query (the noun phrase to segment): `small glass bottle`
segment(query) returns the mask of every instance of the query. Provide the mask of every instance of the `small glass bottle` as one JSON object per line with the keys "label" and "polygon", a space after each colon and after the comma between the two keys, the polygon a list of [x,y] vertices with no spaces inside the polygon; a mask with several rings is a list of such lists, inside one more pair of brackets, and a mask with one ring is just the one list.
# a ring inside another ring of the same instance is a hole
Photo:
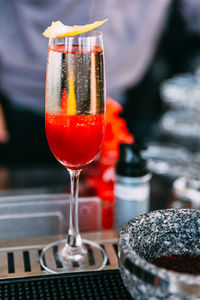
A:
{"label": "small glass bottle", "polygon": [[150,183],[151,175],[148,170],[146,166],[146,161],[141,157],[140,152],[143,148],[138,146],[135,144],[126,144],[122,143],[124,144],[120,144],[120,155],[119,160],[116,166],[116,179],[114,191],[115,195],[115,229],[118,230],[130,220],[137,216],[142,214],[148,212],[149,208],[150,188]]}

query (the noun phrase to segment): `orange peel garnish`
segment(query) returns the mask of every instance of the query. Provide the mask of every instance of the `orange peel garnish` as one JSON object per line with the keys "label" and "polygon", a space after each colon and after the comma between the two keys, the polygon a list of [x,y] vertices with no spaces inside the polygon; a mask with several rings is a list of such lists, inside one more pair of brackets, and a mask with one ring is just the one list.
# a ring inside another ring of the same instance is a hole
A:
{"label": "orange peel garnish", "polygon": [[83,33],[90,31],[104,24],[108,19],[104,19],[106,20],[98,21],[94,22],[94,23],[81,26],[77,25],[71,26],[64,25],[62,22],[58,21],[54,21],[43,33],[44,36],[48,38],[64,37],[77,35]]}

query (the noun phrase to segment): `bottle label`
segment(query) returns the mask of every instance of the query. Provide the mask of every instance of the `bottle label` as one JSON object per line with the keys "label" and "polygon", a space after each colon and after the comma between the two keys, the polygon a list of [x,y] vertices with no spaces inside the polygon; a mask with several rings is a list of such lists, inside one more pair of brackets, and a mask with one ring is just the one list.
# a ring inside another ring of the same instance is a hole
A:
{"label": "bottle label", "polygon": [[143,201],[149,198],[150,187],[149,184],[145,184],[140,186],[129,186],[122,184],[116,183],[115,186],[115,197],[120,199],[121,200],[139,201]]}

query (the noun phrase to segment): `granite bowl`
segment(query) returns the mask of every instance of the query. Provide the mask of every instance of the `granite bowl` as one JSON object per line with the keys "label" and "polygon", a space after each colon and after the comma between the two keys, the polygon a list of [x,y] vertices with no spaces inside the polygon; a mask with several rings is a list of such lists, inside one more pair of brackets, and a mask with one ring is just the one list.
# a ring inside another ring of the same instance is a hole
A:
{"label": "granite bowl", "polygon": [[165,299],[176,300],[189,300],[200,299],[200,275],[192,275],[184,273],[180,273],[162,268],[160,268],[150,262],[159,257],[171,254],[185,254],[200,255],[200,210],[190,209],[167,209],[154,211],[137,217],[127,223],[120,231],[118,245],[119,265],[121,276],[126,287],[135,300],[141,300]]}

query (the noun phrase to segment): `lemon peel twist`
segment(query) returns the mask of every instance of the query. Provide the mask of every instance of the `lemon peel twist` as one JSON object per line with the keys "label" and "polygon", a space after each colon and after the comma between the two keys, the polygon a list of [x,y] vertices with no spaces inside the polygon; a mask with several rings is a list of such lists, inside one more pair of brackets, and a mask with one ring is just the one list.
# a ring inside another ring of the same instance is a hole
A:
{"label": "lemon peel twist", "polygon": [[102,25],[106,22],[108,21],[108,17],[107,19],[100,21],[96,21],[93,23],[81,26],[77,25],[71,26],[64,25],[62,22],[58,21],[53,21],[51,25],[43,32],[43,34],[46,38],[50,38],[63,37],[72,36],[87,32],[92,30]]}

